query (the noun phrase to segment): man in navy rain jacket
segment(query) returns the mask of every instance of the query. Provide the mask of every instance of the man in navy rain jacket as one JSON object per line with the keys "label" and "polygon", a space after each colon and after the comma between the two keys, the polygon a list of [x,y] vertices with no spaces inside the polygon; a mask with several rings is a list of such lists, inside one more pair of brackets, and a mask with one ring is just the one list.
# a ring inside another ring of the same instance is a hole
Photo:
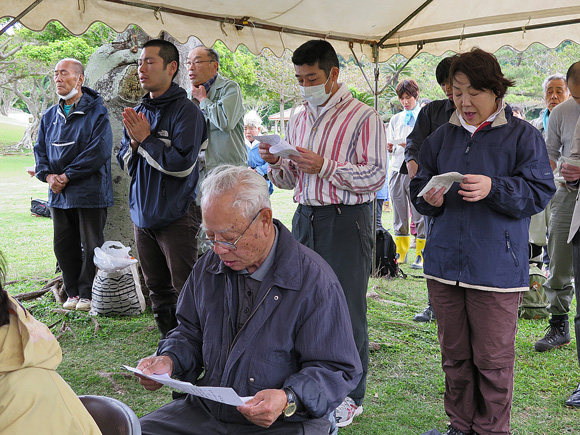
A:
{"label": "man in navy rain jacket", "polygon": [[162,40],[151,40],[144,45],[139,61],[139,79],[144,90],[148,91],[139,107],[125,109],[123,115],[125,132],[117,158],[121,167],[125,169],[131,177],[129,200],[139,258],[150,295],[154,315],[162,338],[176,325],[175,314],[177,298],[197,258],[197,245],[196,236],[200,226],[201,214],[199,207],[195,205],[196,190],[199,173],[197,158],[201,144],[207,139],[206,128],[202,113],[187,97],[186,91],[172,81],[179,68],[179,53],[172,43]]}
{"label": "man in navy rain jacket", "polygon": [[84,67],[77,59],[63,59],[55,66],[54,77],[59,103],[51,107],[43,114],[34,151],[36,162],[36,178],[49,184],[49,204],[54,228],[54,252],[63,274],[63,280],[68,299],[63,305],[64,309],[90,310],[92,294],[92,284],[95,274],[93,259],[94,248],[102,246],[104,240],[103,231],[107,214],[107,207],[113,206],[113,197],[110,164],[112,145],[112,134],[107,110],[99,93],[81,85],[84,81]]}

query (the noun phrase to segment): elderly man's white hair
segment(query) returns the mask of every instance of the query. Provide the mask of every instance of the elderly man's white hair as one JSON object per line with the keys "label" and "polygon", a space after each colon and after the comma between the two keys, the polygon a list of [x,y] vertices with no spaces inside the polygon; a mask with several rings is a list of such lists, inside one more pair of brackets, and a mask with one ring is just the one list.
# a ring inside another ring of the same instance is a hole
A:
{"label": "elderly man's white hair", "polygon": [[271,208],[270,197],[266,180],[256,172],[246,167],[229,165],[221,165],[210,171],[203,181],[200,189],[202,194],[201,201],[201,205],[202,209],[206,208],[213,201],[220,201],[221,196],[235,192],[235,197],[231,207],[238,207],[243,217],[250,219],[255,216],[258,211],[264,208]]}
{"label": "elderly man's white hair", "polygon": [[254,110],[249,111],[244,117],[243,121],[245,126],[255,127],[260,128],[262,124],[262,120],[258,113]]}
{"label": "elderly man's white hair", "polygon": [[556,74],[551,75],[545,79],[542,85],[543,91],[545,93],[547,89],[549,83],[553,80],[562,80],[566,85],[566,77],[564,74],[558,73],[554,73]]}

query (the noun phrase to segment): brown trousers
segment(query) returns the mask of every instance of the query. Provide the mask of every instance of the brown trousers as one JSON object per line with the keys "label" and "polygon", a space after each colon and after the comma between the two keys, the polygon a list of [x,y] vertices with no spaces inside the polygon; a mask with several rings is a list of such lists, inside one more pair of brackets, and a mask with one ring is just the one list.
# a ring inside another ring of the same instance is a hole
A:
{"label": "brown trousers", "polygon": [[515,338],[517,329],[518,307],[522,294],[518,292],[508,293],[485,291],[444,284],[428,278],[427,283],[433,308],[437,316],[439,339],[446,385],[444,399],[445,409],[453,426],[467,434],[475,432],[481,435],[510,433],[510,416],[513,393],[515,350]]}

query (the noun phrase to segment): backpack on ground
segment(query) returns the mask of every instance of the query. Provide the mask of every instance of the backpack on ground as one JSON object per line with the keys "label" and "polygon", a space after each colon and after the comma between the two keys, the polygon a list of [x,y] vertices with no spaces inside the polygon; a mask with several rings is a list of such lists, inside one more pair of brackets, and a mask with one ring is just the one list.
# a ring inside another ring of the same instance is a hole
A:
{"label": "backpack on ground", "polygon": [[50,210],[47,204],[47,201],[42,200],[38,199],[31,199],[31,206],[30,210],[32,215],[40,217],[46,217],[50,218],[51,216]]}
{"label": "backpack on ground", "polygon": [[376,244],[376,259],[375,257],[376,272],[377,276],[394,277],[401,276],[406,279],[405,273],[399,268],[396,256],[396,245],[391,235],[385,228],[380,227],[376,229],[376,236],[375,240]]}
{"label": "backpack on ground", "polygon": [[530,264],[529,271],[529,290],[524,292],[522,300],[518,310],[518,317],[526,319],[536,319],[548,318],[549,314],[547,310],[549,303],[544,291],[543,285],[546,281],[546,278],[541,270],[534,264]]}

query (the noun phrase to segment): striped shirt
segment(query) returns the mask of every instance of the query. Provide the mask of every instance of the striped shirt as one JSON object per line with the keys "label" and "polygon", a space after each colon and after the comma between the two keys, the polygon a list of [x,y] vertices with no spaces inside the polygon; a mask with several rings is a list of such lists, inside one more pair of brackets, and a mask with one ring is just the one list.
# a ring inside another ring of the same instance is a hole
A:
{"label": "striped shirt", "polygon": [[380,115],[369,106],[353,98],[346,85],[340,84],[339,89],[317,115],[305,102],[306,109],[295,115],[290,119],[287,135],[288,143],[311,150],[324,158],[323,166],[318,174],[310,174],[299,171],[291,160],[281,157],[276,164],[269,166],[269,177],[277,187],[285,189],[294,189],[294,201],[304,205],[319,206],[334,204],[353,205],[371,201],[384,184],[387,168],[387,158],[385,130]]}

